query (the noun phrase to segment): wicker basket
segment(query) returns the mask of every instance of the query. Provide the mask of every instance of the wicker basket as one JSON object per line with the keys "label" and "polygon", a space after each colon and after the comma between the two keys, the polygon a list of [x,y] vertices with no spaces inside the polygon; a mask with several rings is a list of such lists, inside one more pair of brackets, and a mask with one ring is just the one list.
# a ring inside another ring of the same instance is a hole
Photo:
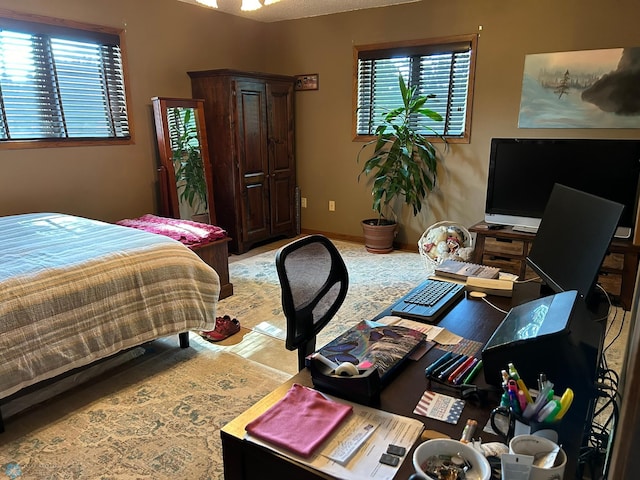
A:
{"label": "wicker basket", "polygon": [[427,270],[432,273],[437,265],[446,259],[454,259],[464,261],[468,261],[471,257],[473,251],[472,238],[470,232],[463,226],[453,222],[447,221],[442,221],[434,224],[425,231],[418,242],[418,246],[419,252],[423,259]]}

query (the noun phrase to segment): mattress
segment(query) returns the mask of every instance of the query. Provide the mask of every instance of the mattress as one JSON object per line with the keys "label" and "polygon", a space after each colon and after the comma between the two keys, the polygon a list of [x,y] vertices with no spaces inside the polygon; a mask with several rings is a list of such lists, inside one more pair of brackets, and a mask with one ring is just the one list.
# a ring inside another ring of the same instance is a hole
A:
{"label": "mattress", "polygon": [[168,237],[135,229],[74,216],[54,213],[37,213],[0,217],[0,387],[0,398],[4,398],[28,386],[157,338],[191,330],[212,330],[215,325],[216,307],[220,286],[217,273],[188,248]]}

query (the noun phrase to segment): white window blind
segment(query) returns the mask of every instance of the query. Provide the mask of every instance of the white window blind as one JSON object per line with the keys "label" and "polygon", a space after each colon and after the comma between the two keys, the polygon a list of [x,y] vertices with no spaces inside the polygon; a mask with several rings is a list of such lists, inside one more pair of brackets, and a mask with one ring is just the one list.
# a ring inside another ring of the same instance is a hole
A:
{"label": "white window blind", "polygon": [[471,73],[472,57],[472,45],[470,41],[441,45],[423,45],[358,51],[356,130],[356,135],[372,135],[386,113],[390,108],[397,107],[401,101],[398,83],[398,73],[402,74],[408,86],[417,85],[419,95],[435,95],[424,106],[438,112],[445,121],[437,122],[423,116],[416,117],[415,122],[423,134],[438,134],[444,137],[462,137],[466,135]]}
{"label": "white window blind", "polygon": [[55,139],[126,139],[130,137],[119,36],[103,33],[9,19],[0,19],[0,141]]}

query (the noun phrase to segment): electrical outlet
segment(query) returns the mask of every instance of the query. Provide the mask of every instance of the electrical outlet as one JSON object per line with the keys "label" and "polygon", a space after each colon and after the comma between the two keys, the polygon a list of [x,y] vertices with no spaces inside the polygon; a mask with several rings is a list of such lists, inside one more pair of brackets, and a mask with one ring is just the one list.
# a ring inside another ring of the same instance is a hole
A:
{"label": "electrical outlet", "polygon": [[329,201],[329,207],[328,205],[329,211],[335,211],[335,201]]}
{"label": "electrical outlet", "polygon": [[303,208],[307,208],[307,198],[305,197],[301,197],[301,207]]}

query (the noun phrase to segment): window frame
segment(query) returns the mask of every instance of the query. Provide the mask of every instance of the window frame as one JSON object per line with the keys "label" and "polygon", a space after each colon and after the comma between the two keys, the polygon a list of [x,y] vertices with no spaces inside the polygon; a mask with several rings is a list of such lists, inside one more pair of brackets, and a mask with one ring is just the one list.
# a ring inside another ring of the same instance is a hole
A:
{"label": "window frame", "polygon": [[[354,141],[368,142],[374,139],[376,135],[365,135],[357,133],[358,87],[358,62],[362,54],[372,56],[377,51],[383,51],[396,50],[400,52],[418,48],[434,49],[438,47],[451,47],[455,45],[466,44],[470,45],[469,75],[468,76],[466,112],[463,135],[443,135],[447,143],[470,143],[474,84],[475,86],[475,71],[478,35],[474,34],[452,36],[377,44],[357,45],[353,47],[353,78],[352,111],[352,137]],[[431,142],[441,142],[443,141],[438,135],[426,135]],[[381,54],[381,58],[389,58]],[[427,102],[426,108],[430,107]]]}
{"label": "window frame", "polygon": [[128,137],[98,138],[94,137],[88,138],[77,137],[73,138],[11,139],[0,139],[0,150],[84,146],[105,146],[126,145],[135,144],[133,115],[126,56],[126,48],[123,29],[39,15],[27,14],[0,8],[0,19],[12,20],[29,23],[48,25],[54,28],[71,29],[81,32],[87,32],[95,35],[104,34],[118,37],[119,41],[125,99],[127,109]]}

